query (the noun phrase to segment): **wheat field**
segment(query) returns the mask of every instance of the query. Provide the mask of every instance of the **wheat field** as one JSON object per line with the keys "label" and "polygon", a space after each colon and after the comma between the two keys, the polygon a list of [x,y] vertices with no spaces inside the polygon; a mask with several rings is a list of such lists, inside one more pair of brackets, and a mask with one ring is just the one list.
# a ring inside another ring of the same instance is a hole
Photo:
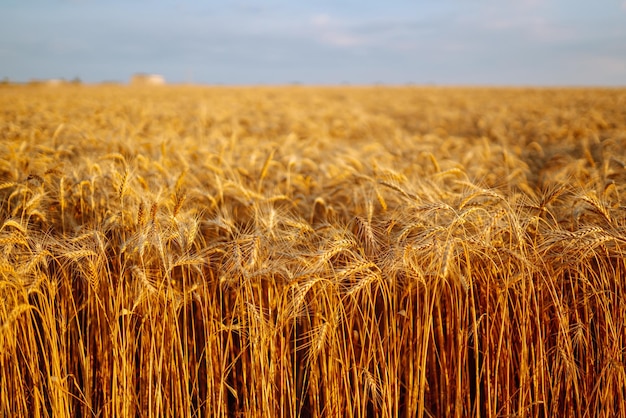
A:
{"label": "wheat field", "polygon": [[362,417],[626,417],[626,189],[626,89],[571,89],[412,87],[249,87],[1,86],[0,95],[0,415],[43,417],[87,416]]}

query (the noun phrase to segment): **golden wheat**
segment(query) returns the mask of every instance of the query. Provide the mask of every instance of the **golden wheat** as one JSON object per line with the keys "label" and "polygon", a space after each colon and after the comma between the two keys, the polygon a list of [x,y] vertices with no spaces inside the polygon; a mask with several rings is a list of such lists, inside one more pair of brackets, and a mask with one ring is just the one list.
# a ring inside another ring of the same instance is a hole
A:
{"label": "golden wheat", "polygon": [[0,262],[0,416],[311,416],[420,416],[626,416],[625,369],[626,215],[623,203],[626,184],[626,92],[622,89],[508,89],[412,87],[249,87],[172,87],[157,89],[105,86],[56,88],[8,85],[0,96]]}

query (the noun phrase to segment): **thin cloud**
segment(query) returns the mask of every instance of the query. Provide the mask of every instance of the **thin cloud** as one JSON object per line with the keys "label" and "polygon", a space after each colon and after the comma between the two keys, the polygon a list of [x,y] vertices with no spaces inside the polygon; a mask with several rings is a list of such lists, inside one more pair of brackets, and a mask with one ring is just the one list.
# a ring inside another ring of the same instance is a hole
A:
{"label": "thin cloud", "polygon": [[315,39],[325,44],[336,47],[346,48],[364,45],[367,43],[367,39],[354,33],[353,33],[345,22],[335,19],[326,14],[316,14],[310,18],[310,23],[313,29],[312,34]]}
{"label": "thin cloud", "polygon": [[331,19],[329,15],[325,14],[317,14],[313,16],[312,16],[310,20],[313,25],[313,26],[323,28],[321,27],[326,27],[331,23]]}
{"label": "thin cloud", "polygon": [[548,14],[545,9],[546,1],[528,0],[509,7],[495,6],[487,7],[480,13],[475,13],[466,18],[461,19],[460,23],[469,30],[478,33],[489,33],[493,38],[493,43],[498,43],[498,37],[511,37],[528,42],[529,46],[535,44],[556,44],[578,40],[580,36],[574,25],[558,21]]}
{"label": "thin cloud", "polygon": [[528,26],[528,33],[531,38],[536,41],[548,43],[560,43],[575,40],[579,35],[575,29],[565,25],[553,23],[543,19],[538,19]]}
{"label": "thin cloud", "polygon": [[523,7],[524,8],[536,8],[545,4],[547,0],[518,0],[517,4]]}
{"label": "thin cloud", "polygon": [[613,56],[602,56],[596,57],[589,61],[595,61],[596,65],[592,67],[597,70],[600,70],[602,74],[606,74],[608,76],[613,76],[622,75],[626,74],[626,58],[617,57]]}

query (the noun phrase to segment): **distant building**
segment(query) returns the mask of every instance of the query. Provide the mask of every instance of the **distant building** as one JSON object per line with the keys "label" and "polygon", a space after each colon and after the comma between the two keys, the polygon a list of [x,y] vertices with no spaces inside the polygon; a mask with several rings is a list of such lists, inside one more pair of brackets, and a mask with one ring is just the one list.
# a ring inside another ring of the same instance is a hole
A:
{"label": "distant building", "polygon": [[66,84],[66,81],[63,79],[48,79],[44,81],[44,82],[46,86],[50,86],[54,87],[59,86]]}
{"label": "distant building", "polygon": [[151,74],[137,73],[132,76],[131,81],[131,85],[144,86],[148,86],[165,85],[165,78],[161,75],[155,74]]}
{"label": "distant building", "polygon": [[63,79],[31,79],[28,83],[29,85],[40,86],[46,86],[55,87],[67,84],[67,81]]}

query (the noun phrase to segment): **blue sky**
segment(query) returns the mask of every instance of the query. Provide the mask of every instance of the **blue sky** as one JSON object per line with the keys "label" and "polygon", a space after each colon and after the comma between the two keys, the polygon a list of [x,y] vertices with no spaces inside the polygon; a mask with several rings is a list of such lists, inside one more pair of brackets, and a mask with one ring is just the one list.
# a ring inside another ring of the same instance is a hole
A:
{"label": "blue sky", "polygon": [[593,85],[626,86],[626,0],[526,0],[508,1],[486,0],[409,0],[369,1],[336,0],[298,1],[274,0],[260,1],[134,0],[0,0],[0,76],[16,81],[26,81],[33,78],[81,78],[84,82],[127,81],[134,72],[160,73],[169,81],[215,84],[279,84],[295,82],[314,84],[411,83],[513,85]]}

